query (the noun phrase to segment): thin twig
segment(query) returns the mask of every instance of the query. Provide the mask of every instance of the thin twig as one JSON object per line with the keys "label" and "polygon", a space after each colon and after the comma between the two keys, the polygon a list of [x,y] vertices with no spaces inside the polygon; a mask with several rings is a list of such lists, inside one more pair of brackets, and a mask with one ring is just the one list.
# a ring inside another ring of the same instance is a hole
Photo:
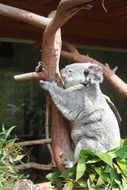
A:
{"label": "thin twig", "polygon": [[22,146],[29,146],[33,145],[44,144],[51,143],[51,138],[46,138],[48,139],[44,139],[34,140],[28,141],[18,142],[17,144],[21,145]]}
{"label": "thin twig", "polygon": [[[45,120],[45,131],[46,139],[49,139],[49,116],[50,112],[49,114],[50,107],[49,104],[50,100],[49,102],[49,96],[47,93],[46,98],[46,105]],[[51,156],[51,159],[54,166],[55,164],[52,148],[51,145],[51,143],[47,143],[47,147]]]}
{"label": "thin twig", "polygon": [[41,164],[33,162],[29,162],[29,163],[20,164],[16,166],[15,166],[17,170],[25,170],[31,168],[41,170],[52,170],[53,165],[51,164]]}

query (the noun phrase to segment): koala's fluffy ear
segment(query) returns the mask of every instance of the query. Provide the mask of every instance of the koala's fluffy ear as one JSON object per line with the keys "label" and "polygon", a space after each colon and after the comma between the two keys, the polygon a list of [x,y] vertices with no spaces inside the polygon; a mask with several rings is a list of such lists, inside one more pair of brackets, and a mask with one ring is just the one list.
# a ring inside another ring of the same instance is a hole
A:
{"label": "koala's fluffy ear", "polygon": [[104,82],[103,81],[103,70],[101,66],[93,64],[91,67],[92,71],[93,69],[94,76],[94,80],[100,83]]}

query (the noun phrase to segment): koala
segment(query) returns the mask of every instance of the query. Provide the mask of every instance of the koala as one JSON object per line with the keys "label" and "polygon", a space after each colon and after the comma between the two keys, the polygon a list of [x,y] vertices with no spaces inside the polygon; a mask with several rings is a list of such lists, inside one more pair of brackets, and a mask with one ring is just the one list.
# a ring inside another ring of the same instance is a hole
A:
{"label": "koala", "polygon": [[119,146],[120,142],[120,133],[118,123],[116,118],[113,112],[106,101],[105,97],[100,88],[100,84],[103,80],[103,71],[101,67],[97,65],[87,62],[89,63],[75,63],[67,66],[61,70],[61,75],[64,82],[64,89],[57,86],[58,85],[54,82],[40,80],[40,86],[49,92],[53,101],[59,110],[63,115],[67,119],[71,122],[71,138],[74,144],[74,161],[69,160],[65,161],[65,165],[67,168],[72,167],[79,158],[80,151],[83,149],[89,149],[101,152],[105,152],[112,148]]}

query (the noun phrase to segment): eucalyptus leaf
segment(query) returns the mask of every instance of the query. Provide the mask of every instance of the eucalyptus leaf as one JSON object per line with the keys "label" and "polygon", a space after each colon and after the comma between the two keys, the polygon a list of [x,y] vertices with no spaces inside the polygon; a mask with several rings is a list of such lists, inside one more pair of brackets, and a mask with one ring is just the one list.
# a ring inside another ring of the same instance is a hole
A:
{"label": "eucalyptus leaf", "polygon": [[105,183],[101,176],[99,176],[99,177],[96,184],[96,188],[101,187],[102,189],[102,185],[103,187]]}
{"label": "eucalyptus leaf", "polygon": [[85,150],[81,150],[80,153],[81,156],[94,156],[95,155],[93,150],[87,149],[83,149]]}
{"label": "eucalyptus leaf", "polygon": [[64,185],[63,190],[72,190],[73,188],[73,183],[74,182],[70,181],[68,182]]}
{"label": "eucalyptus leaf", "polygon": [[88,149],[86,150],[81,150],[80,155],[79,161],[78,162],[76,167],[76,165],[72,168],[68,170],[65,170],[59,177],[59,181],[60,179],[63,185],[64,183],[64,190],[72,190],[72,186],[74,187],[73,188],[88,190],[127,190],[127,140],[122,140],[120,147],[115,148],[105,153],[97,152]]}
{"label": "eucalyptus leaf", "polygon": [[107,153],[96,152],[95,155],[107,164],[111,166],[112,166],[112,160],[111,156]]}
{"label": "eucalyptus leaf", "polygon": [[46,175],[46,178],[50,181],[51,181],[52,184],[55,184],[58,178],[59,174],[56,172],[52,173],[50,173]]}
{"label": "eucalyptus leaf", "polygon": [[87,188],[87,183],[85,179],[79,179],[77,182],[78,185],[82,188]]}
{"label": "eucalyptus leaf", "polygon": [[125,171],[126,168],[127,170],[127,160],[123,159],[120,159],[119,157],[117,158],[116,159],[117,164],[123,172],[124,171]]}
{"label": "eucalyptus leaf", "polygon": [[127,158],[127,146],[124,146],[120,148],[121,149],[116,150],[115,154],[117,154],[115,155],[121,158]]}
{"label": "eucalyptus leaf", "polygon": [[76,174],[76,182],[78,180],[83,176],[86,169],[86,167],[85,162],[83,157],[80,157],[80,158],[77,165]]}
{"label": "eucalyptus leaf", "polygon": [[71,169],[66,169],[60,176],[60,177],[67,178],[72,178],[72,180],[75,176],[75,168],[69,168]]}
{"label": "eucalyptus leaf", "polygon": [[122,184],[123,190],[127,190],[127,178],[123,177],[122,182]]}
{"label": "eucalyptus leaf", "polygon": [[110,177],[112,180],[116,179],[114,180],[120,180],[119,174],[117,172],[114,168],[112,170],[111,168]]}
{"label": "eucalyptus leaf", "polygon": [[121,147],[125,147],[123,146],[127,147],[127,139],[121,139]]}

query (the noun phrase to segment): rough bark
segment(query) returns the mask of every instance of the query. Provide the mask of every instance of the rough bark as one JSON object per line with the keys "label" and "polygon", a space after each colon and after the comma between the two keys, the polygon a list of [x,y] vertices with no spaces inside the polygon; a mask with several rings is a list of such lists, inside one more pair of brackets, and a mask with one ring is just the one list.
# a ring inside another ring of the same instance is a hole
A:
{"label": "rough bark", "polygon": [[[55,11],[54,14],[53,18],[49,24],[47,26],[44,32],[43,37],[42,49],[43,49],[42,59],[45,66],[46,78],[47,79],[51,80],[55,80],[56,73],[59,77],[59,61],[61,49],[61,32],[60,28],[55,27],[54,19],[55,17]],[[52,145],[54,156],[54,158],[56,162],[56,164],[59,170],[62,171],[64,170],[63,162],[66,156],[64,155],[69,152],[69,137],[65,135],[68,134],[65,129],[64,123],[61,115],[51,100],[50,99],[51,105],[51,131]],[[63,143],[62,145],[61,143],[61,136],[65,136],[64,137],[64,141],[67,141],[68,145]],[[62,128],[64,131],[64,135],[61,132]]]}
{"label": "rough bark", "polygon": [[[59,62],[61,51],[62,42],[61,39],[61,31],[60,27],[74,14],[80,10],[82,6],[84,6],[85,2],[90,2],[90,0],[86,0],[84,1],[82,0],[78,1],[72,0],[64,1],[66,0],[61,0],[57,8],[57,11],[52,13],[50,16],[51,20],[46,27],[46,28],[43,35],[42,48],[43,50],[42,59],[45,66],[46,79],[54,80],[59,78],[60,80],[59,66]],[[52,145],[54,156],[54,158],[56,162],[57,167],[59,171],[63,171],[64,169],[64,160],[68,159],[69,158],[70,150],[70,145],[68,129],[68,123],[58,110],[51,100],[51,119],[52,117],[51,124],[51,129]],[[59,81],[57,81],[58,83],[59,85]]]}

